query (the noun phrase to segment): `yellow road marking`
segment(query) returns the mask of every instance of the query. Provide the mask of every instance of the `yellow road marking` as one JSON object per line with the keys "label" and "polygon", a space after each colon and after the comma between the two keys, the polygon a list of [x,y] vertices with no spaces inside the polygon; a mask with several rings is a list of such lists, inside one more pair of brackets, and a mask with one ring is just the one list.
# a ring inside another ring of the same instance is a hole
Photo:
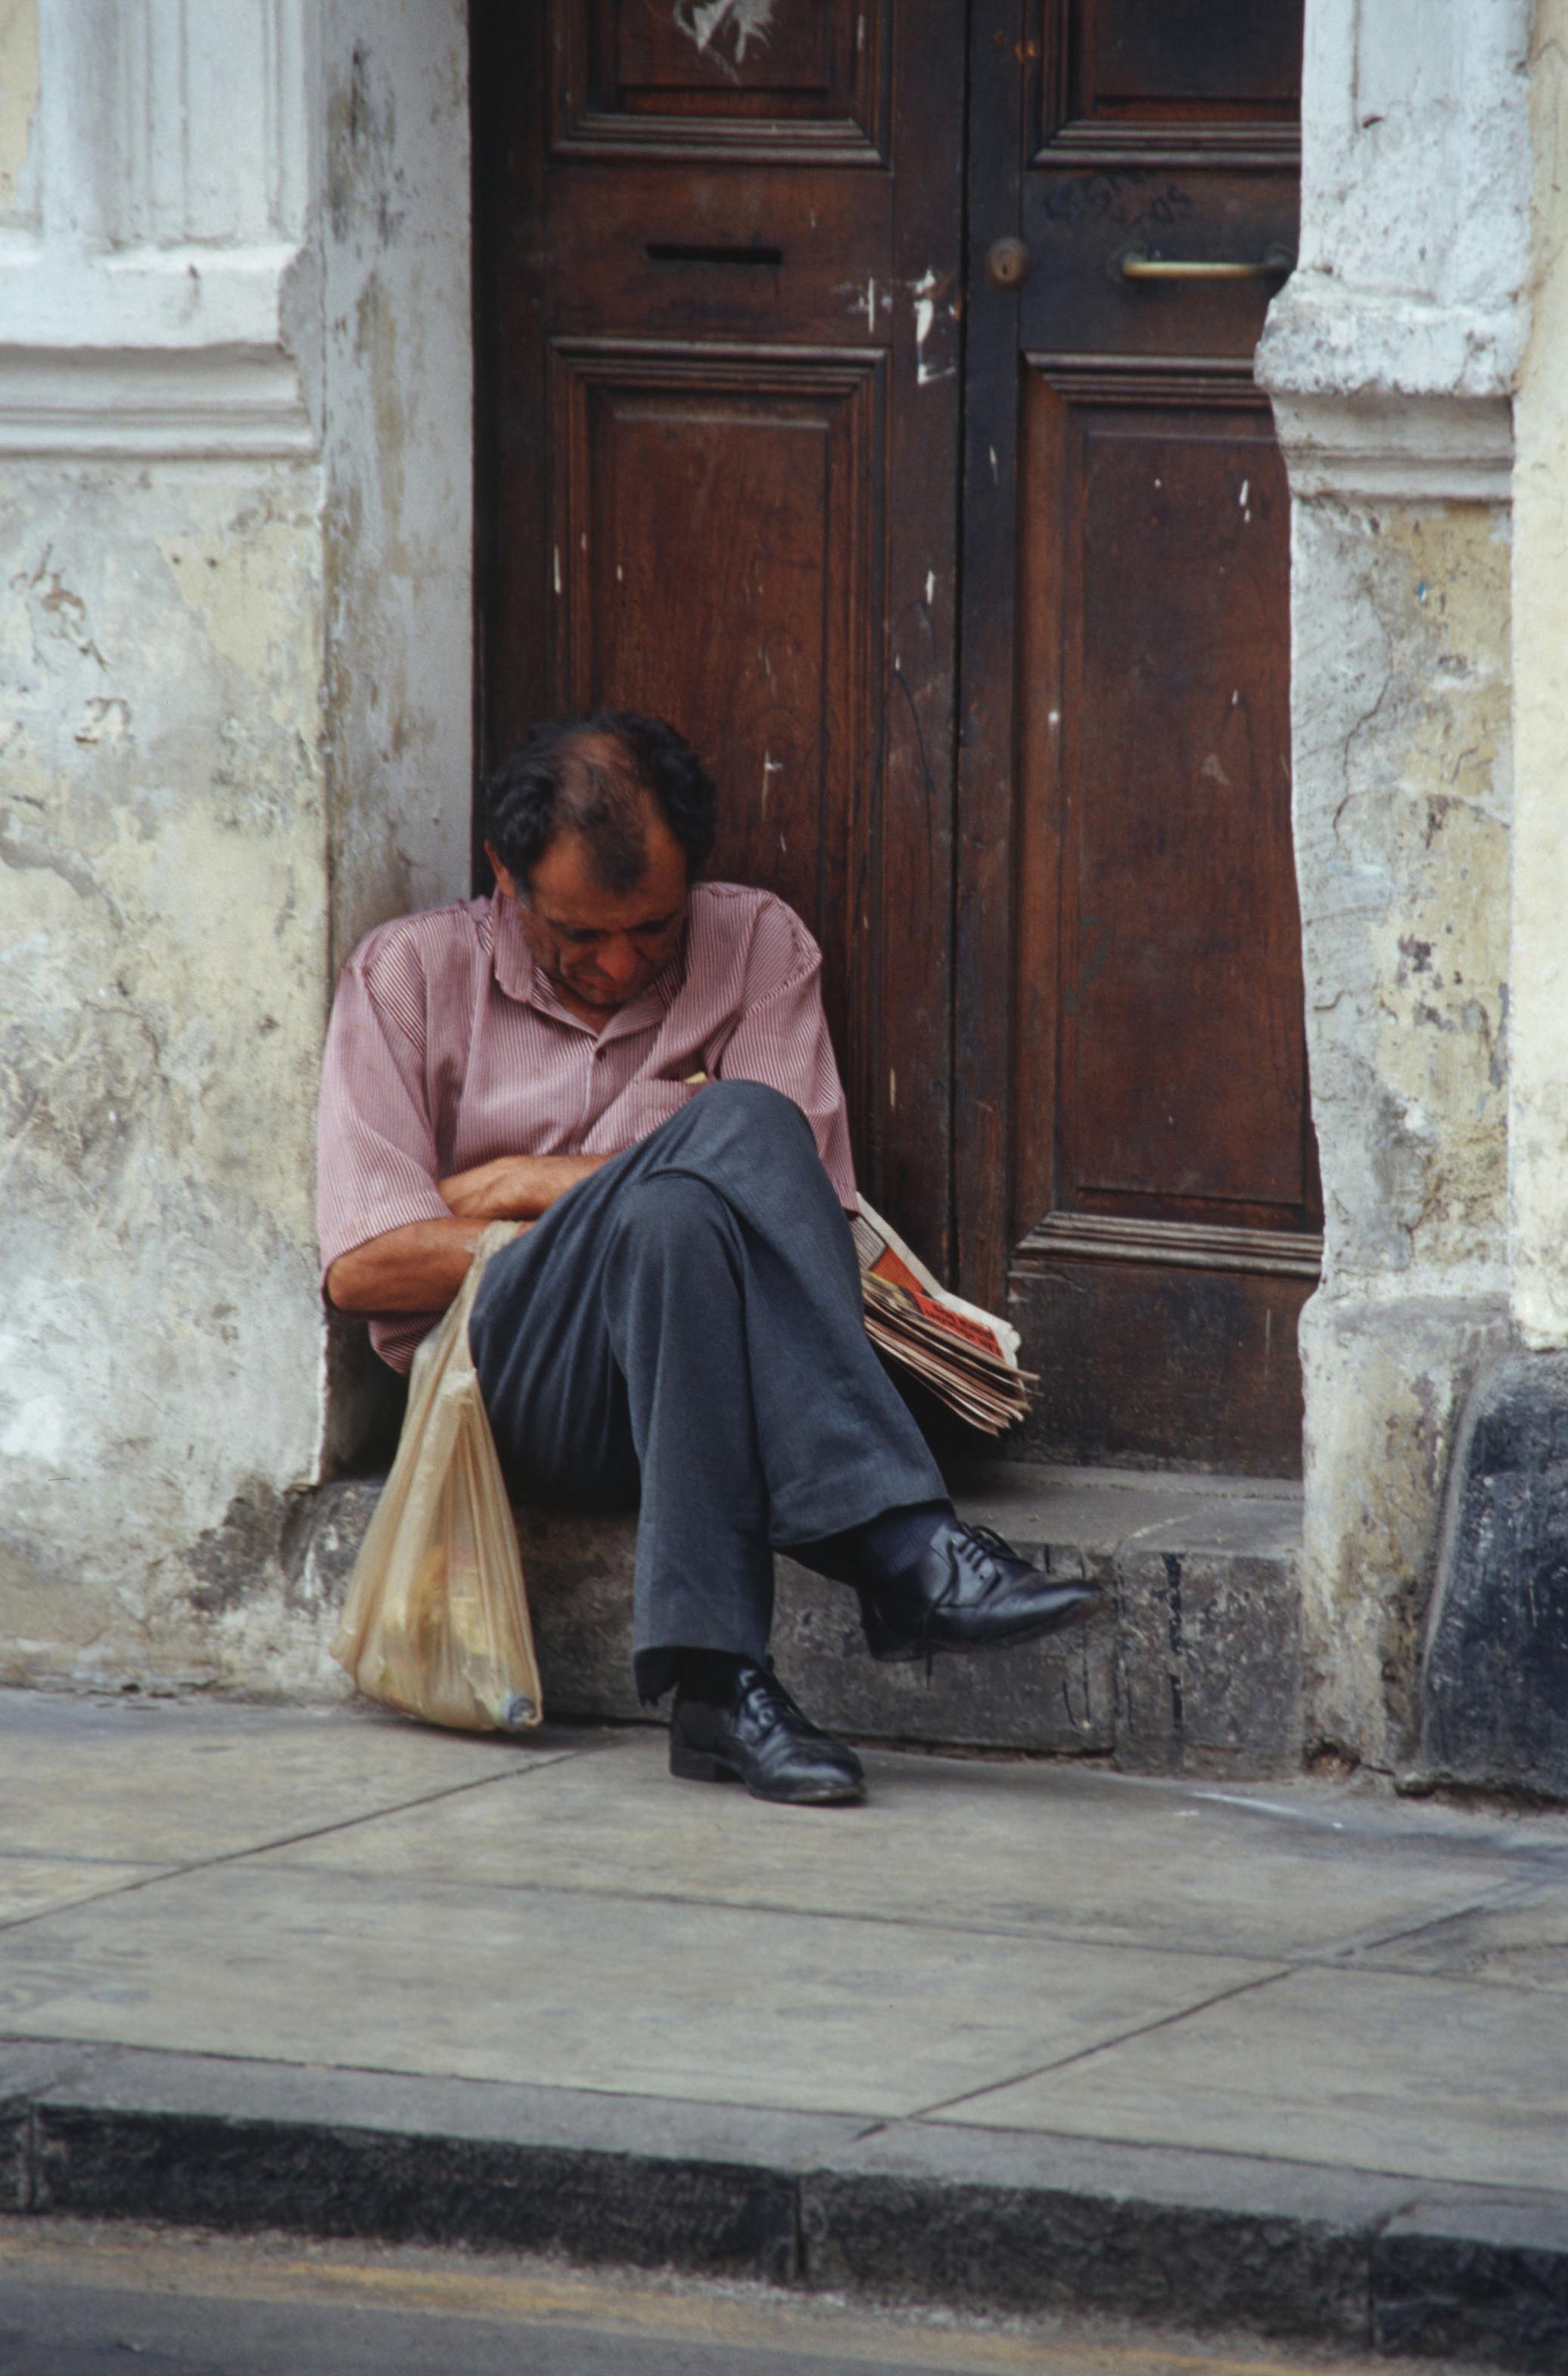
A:
{"label": "yellow road marking", "polygon": [[[793,2348],[874,2366],[895,2360],[955,2376],[1303,2376],[1303,2362],[1044,2333],[994,2332],[915,2320],[907,2310],[861,2311],[780,2292],[711,2290],[687,2279],[663,2287],[619,2275],[495,2265],[478,2259],[458,2267],[375,2263],[328,2247],[308,2257],[272,2243],[243,2245],[199,2236],[167,2241],[138,2228],[130,2237],[84,2229],[71,2235],[39,2232],[27,2218],[0,2221],[0,2281],[66,2279],[75,2287],[274,2303],[309,2300],[491,2322],[572,2325],[607,2333],[782,2353]],[[1313,2376],[1392,2376],[1392,2362],[1313,2358]]]}

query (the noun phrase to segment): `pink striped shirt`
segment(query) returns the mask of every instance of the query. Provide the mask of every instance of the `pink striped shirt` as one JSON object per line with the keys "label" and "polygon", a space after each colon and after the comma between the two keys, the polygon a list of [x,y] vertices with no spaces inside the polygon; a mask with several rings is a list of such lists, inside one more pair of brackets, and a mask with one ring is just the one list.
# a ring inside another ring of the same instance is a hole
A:
{"label": "pink striped shirt", "polygon": [[[600,1036],[562,1004],[534,961],[513,903],[502,895],[421,912],[373,930],[344,967],[329,1027],[319,1109],[318,1222],[323,1275],[350,1249],[406,1223],[450,1217],[438,1180],[509,1154],[617,1153],[638,1142],[698,1092],[685,1084],[694,1073],[768,1083],[791,1098],[810,1120],[824,1163],[847,1210],[857,1206],[842,1088],[820,1003],[820,951],[798,916],[774,895],[731,884],[701,882],[693,887],[683,951],[640,997],[615,1012]],[[438,1313],[373,1318],[370,1334],[379,1354],[402,1372]]]}

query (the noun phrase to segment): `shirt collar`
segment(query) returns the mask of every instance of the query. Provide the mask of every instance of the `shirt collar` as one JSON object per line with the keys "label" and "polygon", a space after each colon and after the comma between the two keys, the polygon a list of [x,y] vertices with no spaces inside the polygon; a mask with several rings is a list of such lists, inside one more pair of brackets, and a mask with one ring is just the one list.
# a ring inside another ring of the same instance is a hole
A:
{"label": "shirt collar", "polygon": [[684,980],[684,939],[671,962],[637,999],[613,1013],[602,1034],[593,1035],[591,1027],[561,1004],[549,980],[535,961],[514,901],[497,887],[492,897],[493,970],[497,984],[506,995],[584,1033],[606,1040],[622,1037],[661,1020]]}

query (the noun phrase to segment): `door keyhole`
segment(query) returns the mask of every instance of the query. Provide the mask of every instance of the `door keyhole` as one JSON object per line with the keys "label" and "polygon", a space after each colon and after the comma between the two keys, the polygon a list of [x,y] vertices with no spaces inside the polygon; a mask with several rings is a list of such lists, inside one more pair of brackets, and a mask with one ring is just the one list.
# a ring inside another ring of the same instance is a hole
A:
{"label": "door keyhole", "polygon": [[1024,241],[1015,236],[1005,236],[995,241],[988,251],[985,261],[986,276],[992,286],[1001,291],[1011,291],[1020,287],[1029,275],[1032,260],[1030,251]]}

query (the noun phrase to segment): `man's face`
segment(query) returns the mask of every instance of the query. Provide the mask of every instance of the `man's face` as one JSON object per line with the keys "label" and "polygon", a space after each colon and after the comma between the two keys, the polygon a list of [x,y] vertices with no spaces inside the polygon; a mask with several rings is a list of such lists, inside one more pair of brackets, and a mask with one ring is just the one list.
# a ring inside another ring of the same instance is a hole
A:
{"label": "man's face", "polygon": [[547,847],[525,889],[486,846],[499,886],[514,901],[533,957],[567,1006],[598,1023],[643,994],[678,949],[686,917],[688,892],[686,856],[660,817],[650,815],[647,838],[647,864],[641,882],[625,895],[609,892],[597,881],[585,843],[576,835],[562,835]]}

